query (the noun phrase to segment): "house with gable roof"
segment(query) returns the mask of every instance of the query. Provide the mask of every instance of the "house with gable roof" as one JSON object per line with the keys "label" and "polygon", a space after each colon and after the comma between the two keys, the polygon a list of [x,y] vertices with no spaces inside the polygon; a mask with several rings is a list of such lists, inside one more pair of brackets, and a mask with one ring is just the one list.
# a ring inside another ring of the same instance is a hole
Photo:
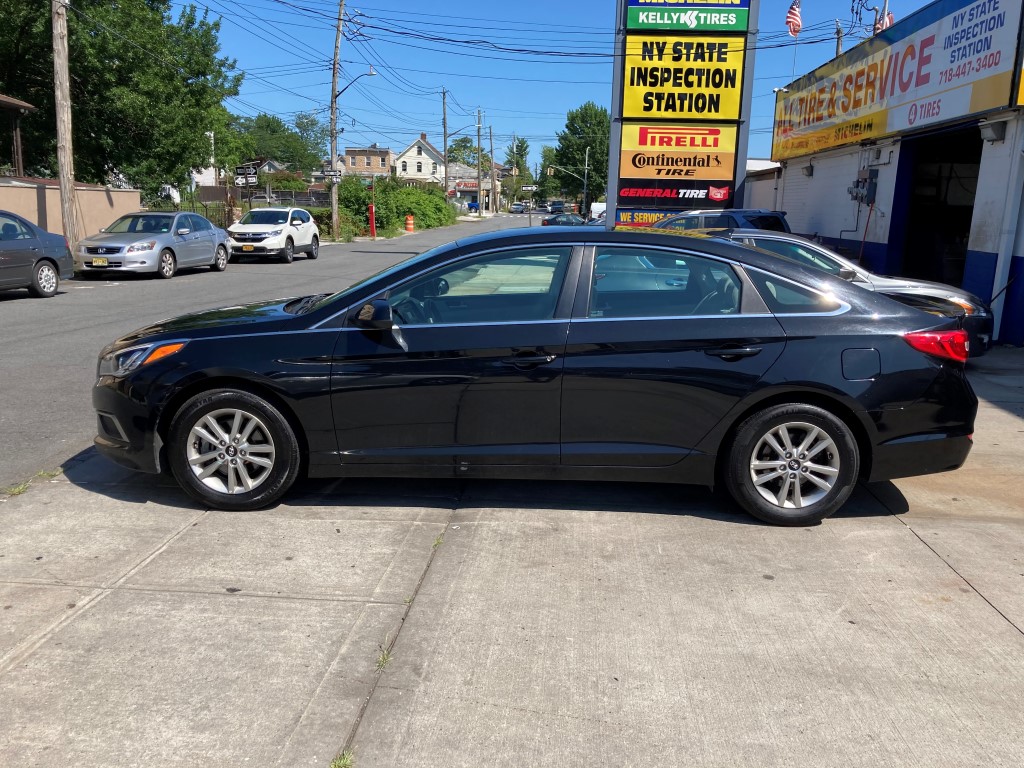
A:
{"label": "house with gable roof", "polygon": [[421,133],[419,138],[414,141],[404,150],[395,157],[395,164],[396,174],[399,178],[440,184],[444,184],[445,168],[444,154],[428,141],[425,133]]}

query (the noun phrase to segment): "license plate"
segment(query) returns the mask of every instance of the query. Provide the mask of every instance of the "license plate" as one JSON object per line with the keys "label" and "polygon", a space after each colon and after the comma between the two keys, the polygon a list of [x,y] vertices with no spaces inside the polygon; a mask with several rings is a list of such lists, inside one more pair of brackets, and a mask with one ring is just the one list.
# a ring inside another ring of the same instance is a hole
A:
{"label": "license plate", "polygon": [[104,267],[108,265],[108,259],[104,257],[94,257],[92,260],[92,267]]}
{"label": "license plate", "polygon": [[252,251],[254,250],[254,246],[250,245],[243,245],[242,250],[245,251]]}

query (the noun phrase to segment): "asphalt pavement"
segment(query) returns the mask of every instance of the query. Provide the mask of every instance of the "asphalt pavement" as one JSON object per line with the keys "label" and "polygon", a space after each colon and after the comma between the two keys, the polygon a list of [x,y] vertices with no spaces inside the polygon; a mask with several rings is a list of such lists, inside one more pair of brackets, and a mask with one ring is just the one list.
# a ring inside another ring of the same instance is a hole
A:
{"label": "asphalt pavement", "polygon": [[[93,452],[87,393],[93,372],[60,357],[96,355],[64,344],[54,347],[52,376],[69,376],[52,389],[77,432],[47,450],[61,473],[35,477],[24,492],[0,500],[0,766],[326,766],[346,751],[355,767],[492,766],[1019,766],[1024,746],[1024,501],[1020,494],[1024,448],[1024,350],[998,348],[968,369],[982,401],[972,455],[961,471],[859,487],[841,514],[811,528],[774,528],[743,515],[724,495],[697,488],[636,484],[371,480],[302,482],[278,507],[252,514],[202,510],[168,480],[123,471]],[[179,312],[212,304],[192,292],[207,287],[227,302],[305,292],[395,258],[425,232],[390,243],[353,244],[344,256],[277,266],[241,264],[236,284],[208,274],[93,288],[137,303],[133,320],[96,314],[68,288],[67,314],[83,323],[79,344],[91,343],[168,314],[127,290],[178,290]],[[19,327],[54,303],[24,300]],[[281,291],[281,275],[311,269]],[[53,385],[38,363],[36,392]],[[37,463],[16,478],[51,466]]]}

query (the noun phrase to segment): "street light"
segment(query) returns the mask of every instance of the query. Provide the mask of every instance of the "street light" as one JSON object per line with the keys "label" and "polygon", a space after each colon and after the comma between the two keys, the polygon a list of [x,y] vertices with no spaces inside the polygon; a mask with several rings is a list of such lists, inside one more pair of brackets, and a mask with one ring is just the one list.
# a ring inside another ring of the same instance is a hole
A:
{"label": "street light", "polygon": [[339,229],[339,214],[336,185],[339,176],[337,142],[338,137],[337,122],[337,101],[340,96],[357,81],[363,77],[378,75],[371,65],[369,71],[358,75],[342,88],[337,91],[338,70],[334,70],[332,81],[332,94],[330,106],[331,171],[331,200],[332,222],[332,239],[337,240]]}

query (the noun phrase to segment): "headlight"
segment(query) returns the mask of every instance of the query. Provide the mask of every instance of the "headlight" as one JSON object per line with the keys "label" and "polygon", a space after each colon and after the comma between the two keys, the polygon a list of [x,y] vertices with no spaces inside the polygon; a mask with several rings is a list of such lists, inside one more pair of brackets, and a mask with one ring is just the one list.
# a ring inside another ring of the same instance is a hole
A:
{"label": "headlight", "polygon": [[131,245],[126,249],[126,253],[135,253],[154,250],[156,246],[156,240],[151,240],[149,241],[139,242]]}
{"label": "headlight", "polygon": [[141,345],[132,347],[113,352],[104,352],[98,361],[97,376],[109,376],[122,377],[142,366],[178,353],[188,342],[179,341]]}
{"label": "headlight", "polygon": [[969,301],[961,297],[955,296],[948,296],[946,299],[964,310],[968,316],[975,315],[984,316],[986,313],[984,308]]}
{"label": "headlight", "polygon": [[265,238],[271,238],[276,237],[281,235],[284,229],[277,229],[272,231],[265,233]]}

